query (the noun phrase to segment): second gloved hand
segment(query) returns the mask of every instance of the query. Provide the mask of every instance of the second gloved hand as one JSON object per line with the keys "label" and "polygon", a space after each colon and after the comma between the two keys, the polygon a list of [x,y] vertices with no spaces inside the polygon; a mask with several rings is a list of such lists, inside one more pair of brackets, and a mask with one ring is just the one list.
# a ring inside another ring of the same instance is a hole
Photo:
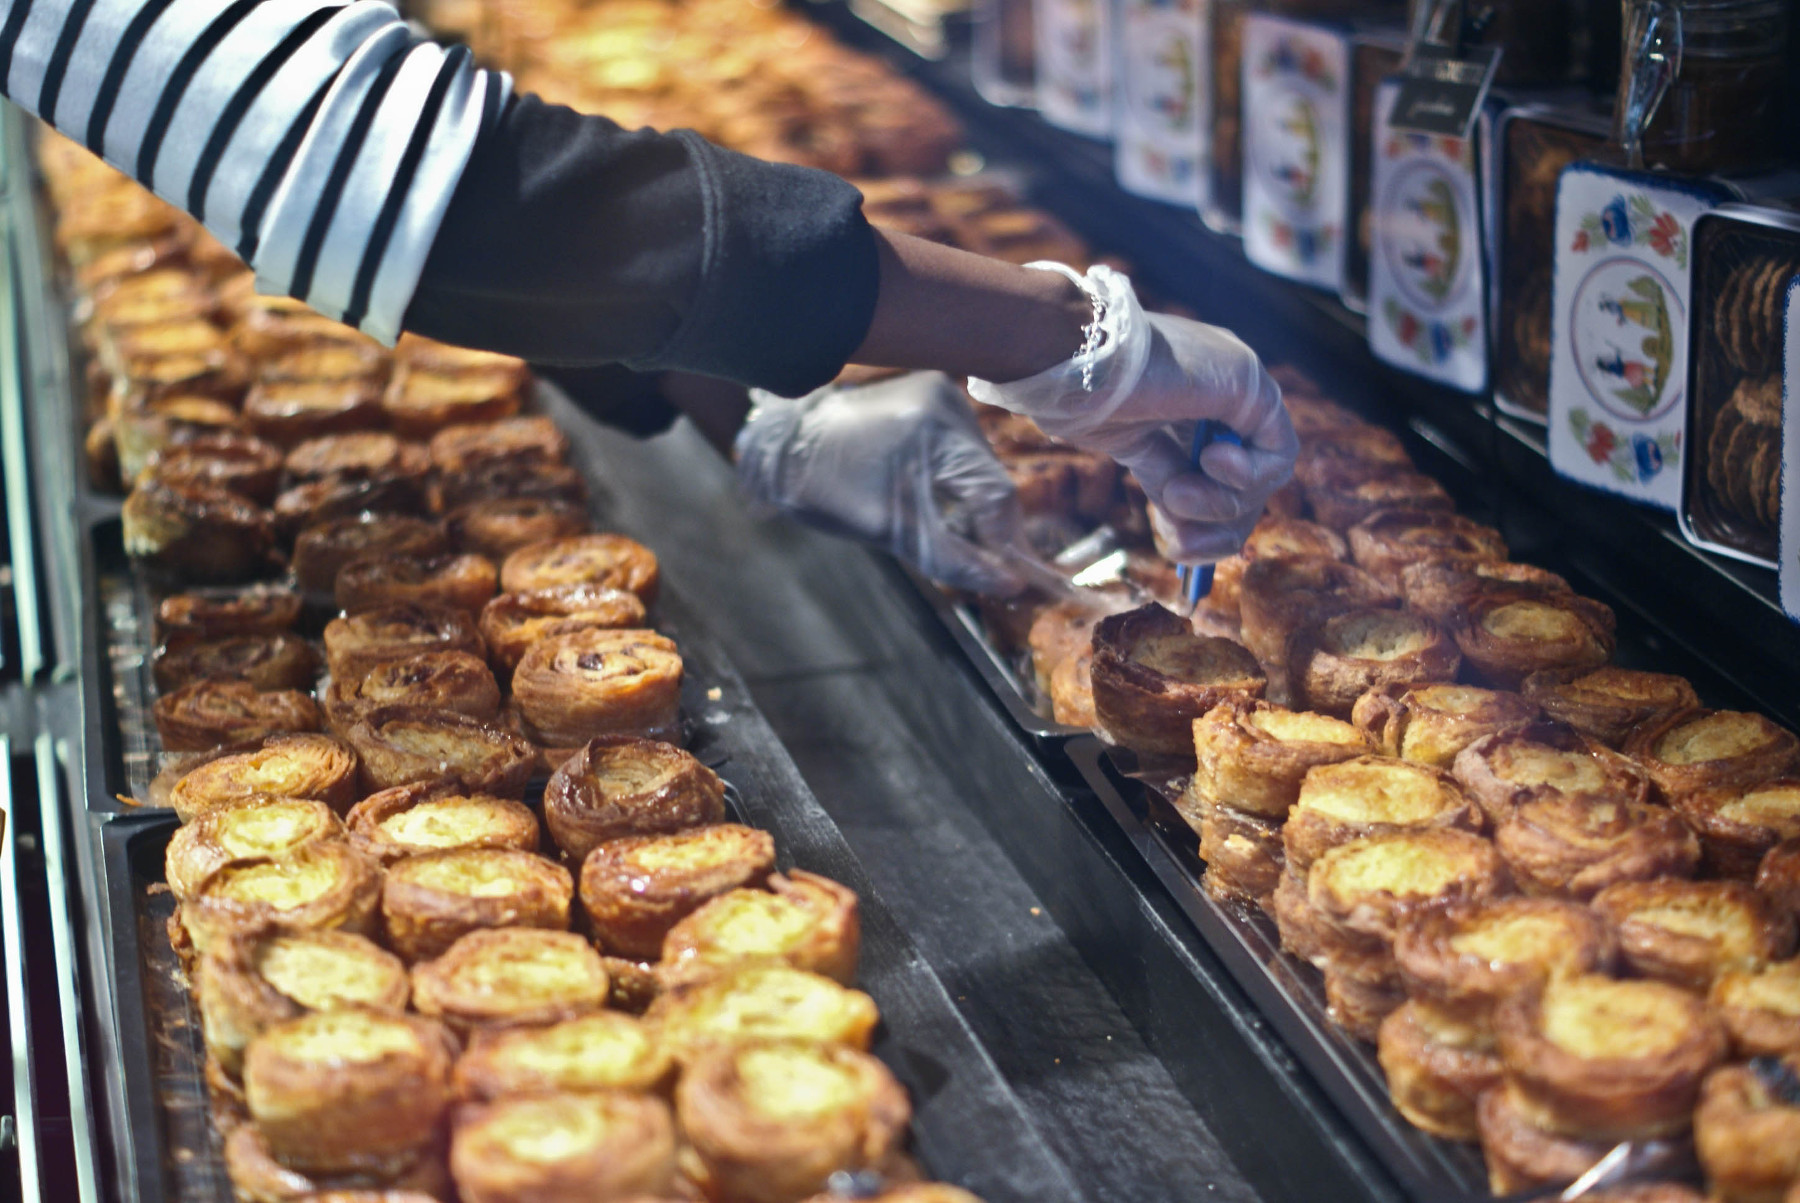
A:
{"label": "second gloved hand", "polygon": [[[1127,278],[1101,265],[1080,276],[1060,264],[1038,263],[1029,266],[1065,273],[1098,303],[1100,345],[1034,376],[1003,384],[971,379],[970,391],[977,399],[1032,418],[1049,435],[1113,458],[1133,474],[1150,498],[1159,542],[1172,557],[1185,562],[1214,561],[1238,549],[1271,494],[1288,480],[1299,444],[1275,383],[1252,350],[1227,330],[1184,318],[1144,313]],[[1242,436],[1242,448],[1216,442],[1202,454],[1199,472],[1189,465],[1195,425],[1202,418],[1222,421]]]}
{"label": "second gloved hand", "polygon": [[942,583],[983,593],[1011,594],[1024,584],[993,549],[1009,546],[1018,535],[1019,513],[1013,484],[993,453],[958,389],[940,373],[915,373],[856,388],[827,387],[794,401],[752,391],[755,407],[735,443],[739,487],[750,501],[820,529],[881,547]]}

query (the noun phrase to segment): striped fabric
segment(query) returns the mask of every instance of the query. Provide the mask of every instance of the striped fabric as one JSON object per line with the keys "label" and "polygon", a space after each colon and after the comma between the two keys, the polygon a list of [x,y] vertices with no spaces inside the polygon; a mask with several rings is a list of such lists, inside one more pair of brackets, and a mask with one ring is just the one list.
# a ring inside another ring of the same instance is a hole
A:
{"label": "striped fabric", "polygon": [[0,91],[195,216],[256,269],[259,290],[290,295],[387,343],[394,341],[446,208],[480,132],[496,121],[511,84],[507,76],[475,68],[465,47],[445,48],[416,37],[392,6],[372,0],[0,0]]}

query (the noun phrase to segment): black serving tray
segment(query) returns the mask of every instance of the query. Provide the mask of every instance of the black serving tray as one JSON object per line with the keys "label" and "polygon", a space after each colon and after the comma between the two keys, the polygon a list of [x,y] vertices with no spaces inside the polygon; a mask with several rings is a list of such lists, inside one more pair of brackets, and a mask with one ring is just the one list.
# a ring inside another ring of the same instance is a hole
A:
{"label": "black serving tray", "polygon": [[[166,935],[172,903],[162,883],[163,849],[177,824],[168,812],[144,809],[121,799],[148,784],[157,744],[149,717],[150,592],[123,552],[118,499],[93,492],[80,465],[79,375],[67,331],[68,304],[58,289],[42,199],[17,186],[4,199],[15,260],[12,286],[23,326],[36,491],[50,573],[57,681],[42,707],[62,754],[60,819],[71,833],[84,945],[79,951],[80,1025],[93,1051],[87,1062],[99,1124],[95,1160],[108,1197],[142,1202],[230,1200],[217,1137],[207,1118],[199,1025]],[[995,1201],[1077,1203],[1079,1189],[955,1006],[937,975],[881,902],[841,832],[814,797],[695,607],[665,586],[654,610],[655,625],[678,640],[684,659],[683,711],[690,749],[724,778],[735,816],[774,835],[781,864],[822,873],[855,890],[861,898],[862,948],[858,985],[874,997],[884,1017],[874,1048],[913,1096],[913,1151],[932,1174]],[[606,465],[595,425],[554,388],[539,387],[534,400],[572,439],[571,459],[589,483],[591,511],[601,529],[611,529]],[[27,178],[29,134],[19,113],[8,112],[0,129],[15,183]],[[630,531],[652,544],[656,532]]]}

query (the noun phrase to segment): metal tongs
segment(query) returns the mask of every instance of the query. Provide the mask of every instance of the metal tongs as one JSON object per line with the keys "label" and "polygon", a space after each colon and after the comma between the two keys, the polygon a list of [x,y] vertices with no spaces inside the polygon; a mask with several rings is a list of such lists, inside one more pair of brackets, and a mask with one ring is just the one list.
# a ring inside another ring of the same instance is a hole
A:
{"label": "metal tongs", "polygon": [[[1184,604],[1183,617],[1192,617],[1201,601],[1210,594],[1214,578],[1214,564],[1207,563],[1196,565],[1182,564],[1178,566],[1178,581],[1182,600]],[[1190,466],[1199,469],[1202,452],[1216,441],[1242,447],[1242,440],[1237,432],[1221,421],[1206,419],[1197,423],[1190,455]]]}

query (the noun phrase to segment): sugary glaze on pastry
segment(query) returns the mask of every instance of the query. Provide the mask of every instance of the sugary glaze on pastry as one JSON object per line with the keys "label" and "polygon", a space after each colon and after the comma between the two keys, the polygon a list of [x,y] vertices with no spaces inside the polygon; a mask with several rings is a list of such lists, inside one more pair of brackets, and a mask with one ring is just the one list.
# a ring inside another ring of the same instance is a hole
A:
{"label": "sugary glaze on pastry", "polygon": [[448,650],[426,652],[376,665],[356,681],[334,679],[325,695],[326,707],[336,729],[347,730],[364,713],[379,706],[412,704],[452,711],[480,719],[493,719],[499,712],[501,697],[498,683],[485,662],[467,651]]}
{"label": "sugary glaze on pastry", "polygon": [[1141,751],[1186,757],[1193,754],[1192,722],[1223,701],[1260,696],[1267,682],[1255,658],[1242,646],[1228,639],[1195,635],[1189,622],[1154,602],[1136,609],[1105,617],[1095,626],[1090,672],[1095,710],[1101,728],[1112,740]]}
{"label": "sugary glaze on pastry", "polygon": [[1587,753],[1556,748],[1548,745],[1518,741],[1510,741],[1503,744],[1489,762],[1495,775],[1508,783],[1525,786],[1549,786],[1563,793],[1595,792],[1606,788],[1607,777],[1599,760]]}
{"label": "sugary glaze on pastry", "polygon": [[768,833],[733,824],[712,824],[661,835],[627,835],[598,844],[584,860],[581,875],[581,897],[596,938],[603,948],[619,956],[649,958],[659,957],[667,929],[707,901],[730,890],[761,885],[774,869],[775,847]]}
{"label": "sugary glaze on pastry", "polygon": [[315,800],[272,797],[250,797],[224,802],[173,832],[165,854],[165,878],[178,900],[187,897],[216,869],[232,860],[281,856],[311,842],[342,837],[344,826],[328,806]]}
{"label": "sugary glaze on pastry", "polygon": [[467,612],[452,608],[396,603],[333,619],[325,628],[324,643],[330,672],[334,679],[358,680],[380,663],[432,651],[459,650],[481,657],[487,653],[473,619]]}
{"label": "sugary glaze on pastry", "polygon": [[501,567],[501,588],[508,593],[579,583],[590,583],[634,592],[648,605],[654,602],[659,576],[657,559],[650,549],[622,535],[602,533],[555,540],[525,547],[508,556]]}
{"label": "sugary glaze on pastry", "polygon": [[402,956],[412,962],[440,955],[468,931],[487,928],[566,930],[573,891],[571,876],[561,865],[530,853],[507,848],[463,848],[406,857],[389,866],[383,887],[382,909],[390,945]]}
{"label": "sugary glaze on pastry", "polygon": [[320,725],[320,711],[310,696],[294,689],[264,690],[249,681],[225,679],[197,680],[155,699],[153,714],[165,751],[201,751],[225,744],[256,741],[273,734],[316,731]]}
{"label": "sugary glaze on pastry", "polygon": [[1768,745],[1774,737],[1761,722],[1753,721],[1761,716],[1730,712],[1716,712],[1704,718],[1677,728],[1656,741],[1649,749],[1657,758],[1671,764],[1684,765],[1727,758],[1758,750]]}
{"label": "sugary glaze on pastry", "polygon": [[209,875],[182,906],[179,916],[195,948],[204,954],[229,937],[274,920],[293,929],[365,931],[370,927],[380,889],[379,867],[344,841],[327,839],[307,843],[276,858],[230,861]]}
{"label": "sugary glaze on pastry", "polygon": [[612,1011],[599,1011],[549,1026],[477,1032],[454,1070],[459,1094],[465,1098],[482,1099],[529,1093],[617,1090],[650,1091],[666,1085],[674,1064],[651,1027],[638,1019]]}
{"label": "sugary glaze on pastry", "polygon": [[1714,813],[1738,823],[1766,827],[1778,832],[1782,838],[1800,835],[1800,781],[1786,780],[1769,783],[1752,789],[1734,799],[1724,802],[1717,807]]}
{"label": "sugary glaze on pastry", "polygon": [[368,711],[347,734],[359,754],[364,778],[373,788],[384,789],[419,781],[437,781],[456,784],[469,791],[520,797],[538,760],[535,749],[524,740],[499,727],[465,715],[415,706],[384,706]]}
{"label": "sugary glaze on pastry", "polygon": [[561,1093],[503,1099],[459,1108],[452,1125],[450,1164],[460,1195],[476,1203],[560,1199],[622,1200],[666,1195],[676,1179],[676,1133],[667,1103],[651,1096],[609,1092],[605,1093]]}
{"label": "sugary glaze on pastry", "polygon": [[1397,684],[1376,686],[1355,703],[1351,719],[1371,736],[1385,753],[1425,764],[1448,767],[1463,749],[1485,735],[1520,728],[1539,715],[1536,707],[1515,694],[1467,685],[1445,683],[1414,687]]}
{"label": "sugary glaze on pastry", "polygon": [[1800,1177],[1800,1054],[1783,1058],[1761,1057],[1747,1065],[1722,1068],[1711,1075],[1704,1084],[1694,1118],[1696,1152],[1716,1197],[1732,1201],[1783,1200]]}
{"label": "sugary glaze on pastry", "polygon": [[1336,653],[1361,659],[1386,661],[1416,654],[1436,641],[1436,630],[1416,616],[1393,610],[1373,610],[1339,616],[1327,622],[1321,645]]}
{"label": "sugary glaze on pastry", "polygon": [[866,1050],[879,1017],[875,1004],[867,994],[845,987],[822,975],[778,964],[762,964],[723,969],[718,975],[698,982],[679,985],[655,999],[645,1017],[674,1057],[684,1061],[713,1046],[757,1039],[792,1039],[841,1044]]}
{"label": "sugary glaze on pastry", "polygon": [[1623,958],[1637,973],[1704,991],[1721,972],[1750,970],[1791,953],[1795,942],[1794,918],[1780,912],[1743,882],[1691,882],[1666,880],[1622,883],[1603,890],[1593,899],[1593,907],[1613,924],[1618,933]]}
{"label": "sugary glaze on pastry", "polygon": [[591,627],[619,629],[643,628],[646,617],[644,603],[632,592],[584,582],[500,595],[483,607],[480,620],[481,631],[497,664],[510,673],[536,639]]}
{"label": "sugary glaze on pastry", "polygon": [[1408,1002],[1387,1015],[1378,1032],[1378,1055],[1395,1108],[1417,1127],[1448,1140],[1472,1141],[1477,1138],[1476,1101],[1481,1093],[1498,1085],[1501,1075],[1500,1062],[1490,1049],[1458,1046],[1437,1039],[1429,1023],[1421,1018],[1419,1004]]}
{"label": "sugary glaze on pastry", "polygon": [[445,524],[454,545],[460,550],[500,560],[521,548],[550,539],[571,537],[588,531],[589,525],[584,507],[572,502],[538,497],[494,497],[461,505],[446,515]]}
{"label": "sugary glaze on pastry", "polygon": [[383,861],[426,852],[463,847],[515,848],[527,852],[535,851],[539,842],[538,821],[531,811],[518,801],[487,795],[461,793],[452,788],[417,782],[372,795],[352,808],[346,819],[350,829],[364,839],[370,850]]}
{"label": "sugary glaze on pastry", "polygon": [[158,605],[155,621],[157,639],[169,644],[196,639],[212,639],[245,634],[276,633],[292,629],[300,614],[301,598],[290,590],[265,587],[257,587],[225,594],[185,593],[166,597]]}
{"label": "sugary glaze on pastry", "polygon": [[1739,1057],[1748,1057],[1800,1053],[1800,958],[1766,964],[1752,970],[1721,973],[1714,981],[1708,1000],[1730,1033],[1734,1050]]}
{"label": "sugary glaze on pastry", "polygon": [[226,755],[197,766],[178,781],[171,794],[171,805],[185,818],[191,818],[228,799],[258,795],[307,798],[323,801],[337,809],[346,808],[355,790],[356,756],[338,740],[323,735],[298,734],[269,737],[259,749]]}
{"label": "sugary glaze on pastry", "polygon": [[1421,824],[1467,804],[1450,781],[1425,767],[1376,757],[1363,757],[1310,770],[1302,786],[1297,808],[1349,821],[1400,826]]}
{"label": "sugary glaze on pastry", "polygon": [[335,575],[334,596],[339,609],[349,612],[395,603],[441,606],[477,612],[497,593],[497,573],[492,563],[483,556],[468,554],[414,556],[386,553],[378,556],[356,558],[344,564]]}
{"label": "sugary glaze on pastry", "polygon": [[1671,675],[1604,666],[1586,672],[1549,671],[1530,675],[1521,686],[1524,695],[1542,707],[1545,713],[1612,747],[1618,747],[1637,725],[1660,717],[1699,707],[1699,698],[1687,680]]}
{"label": "sugary glaze on pastry", "polygon": [[786,876],[771,876],[768,890],[738,889],[717,896],[672,926],[662,943],[665,977],[678,981],[717,972],[721,966],[752,962],[779,962],[825,974],[847,985],[854,977],[860,934],[856,895],[844,886],[815,874],[797,870]]}
{"label": "sugary glaze on pastry", "polygon": [[675,642],[650,630],[586,628],[539,639],[529,647],[513,672],[513,702],[541,740],[553,746],[572,747],[601,736],[624,735],[673,736],[678,723],[683,662]]}
{"label": "sugary glaze on pastry", "polygon": [[1624,750],[1642,761],[1666,796],[1671,798],[1703,788],[1745,787],[1780,776],[1800,766],[1800,738],[1757,713],[1703,710],[1674,715],[1640,727],[1625,743]]}
{"label": "sugary glaze on pastry", "polygon": [[1197,765],[1194,786],[1203,794],[1223,804],[1275,819],[1285,816],[1297,798],[1303,778],[1310,769],[1370,752],[1368,737],[1352,725],[1330,717],[1278,707],[1260,700],[1234,700],[1221,703],[1192,724]]}
{"label": "sugary glaze on pastry", "polygon": [[245,680],[264,690],[310,688],[317,670],[316,658],[309,644],[290,631],[230,636],[214,639],[183,642],[158,651],[152,672],[158,689],[165,693],[206,678],[231,678]]}
{"label": "sugary glaze on pastry", "polygon": [[1579,966],[1579,947],[1571,943],[1568,917],[1559,913],[1503,913],[1478,919],[1451,937],[1449,944],[1453,951],[1494,965],[1530,963],[1542,965],[1552,973],[1566,973]]}
{"label": "sugary glaze on pastry", "polygon": [[1669,809],[1636,801],[1557,794],[1522,803],[1498,825],[1495,834],[1496,843],[1526,890],[1585,898],[1616,882],[1691,875],[1699,859],[1699,844],[1690,827]]}
{"label": "sugary glaze on pastry", "polygon": [[256,972],[275,989],[308,1010],[327,1010],[359,1005],[396,1010],[403,1006],[409,987],[402,963],[367,940],[348,933],[328,931],[274,935],[257,943],[252,959]]}
{"label": "sugary glaze on pastry", "polygon": [[607,997],[607,976],[597,953],[579,936],[573,933],[519,928],[474,931],[461,937],[440,957],[412,967],[414,1006],[425,1014],[440,1016],[460,1029],[490,1023],[513,1024],[554,1022],[602,1007]]}
{"label": "sugary glaze on pastry", "polygon": [[1405,834],[1359,840],[1328,853],[1314,867],[1315,879],[1345,897],[1381,893],[1401,898],[1435,897],[1482,865],[1473,836],[1444,841],[1435,836],[1458,836],[1462,833],[1433,833],[1429,836]]}
{"label": "sugary glaze on pastry", "polygon": [[1590,975],[1550,986],[1544,993],[1541,1028],[1546,1039],[1563,1050],[1590,1060],[1650,1057],[1676,1049],[1687,1036],[1679,1025],[1667,1022],[1670,997],[1641,983],[1617,981]]}
{"label": "sugary glaze on pastry", "polygon": [[1581,637],[1585,629],[1579,617],[1556,606],[1534,601],[1518,601],[1490,609],[1480,620],[1482,628],[1502,639],[1547,641]]}

